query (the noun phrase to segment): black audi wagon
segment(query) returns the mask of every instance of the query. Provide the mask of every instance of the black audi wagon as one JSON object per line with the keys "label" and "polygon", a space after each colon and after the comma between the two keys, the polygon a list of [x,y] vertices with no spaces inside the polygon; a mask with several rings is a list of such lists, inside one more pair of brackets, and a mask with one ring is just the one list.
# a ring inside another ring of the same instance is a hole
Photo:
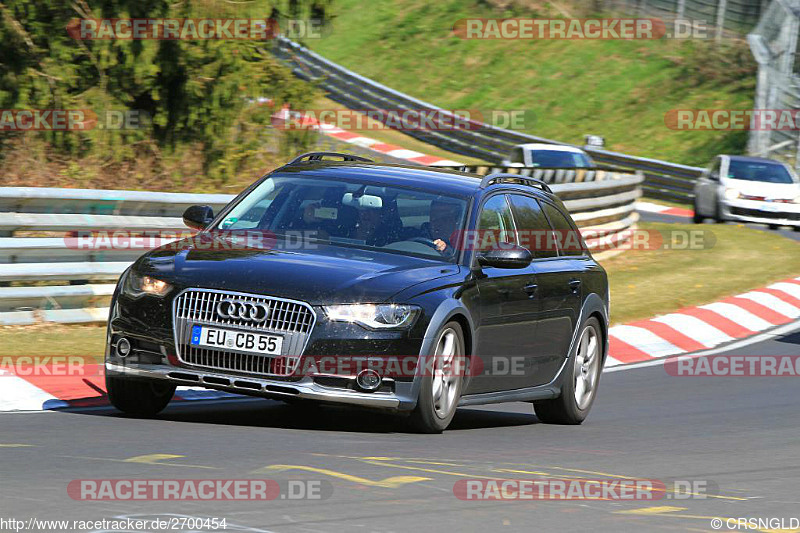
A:
{"label": "black audi wagon", "polygon": [[153,416],[166,407],[178,386],[193,386],[296,402],[334,402],[405,413],[420,431],[441,432],[451,421],[458,406],[517,401],[531,402],[541,422],[578,425],[585,419],[593,403],[607,351],[609,291],[605,270],[593,259],[564,205],[542,181],[513,174],[476,175],[432,167],[379,164],[357,156],[317,152],[303,155],[256,181],[216,215],[209,206],[191,206],[184,214],[185,224],[199,233],[151,251],[139,258],[120,278],[111,304],[105,365],[108,394],[113,406],[135,416]]}

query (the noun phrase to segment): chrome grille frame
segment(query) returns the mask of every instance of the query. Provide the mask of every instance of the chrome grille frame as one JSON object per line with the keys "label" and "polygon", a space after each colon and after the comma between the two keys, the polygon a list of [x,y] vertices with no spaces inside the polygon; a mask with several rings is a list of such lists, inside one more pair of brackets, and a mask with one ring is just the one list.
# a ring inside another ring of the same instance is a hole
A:
{"label": "chrome grille frame", "polygon": [[[270,376],[288,376],[294,372],[305,350],[316,323],[317,316],[312,306],[305,302],[271,296],[214,289],[188,288],[177,294],[172,303],[173,331],[177,358],[181,363],[194,367],[206,368],[226,372]],[[284,339],[282,354],[271,356],[236,350],[220,350],[206,347],[192,346],[189,342],[193,325],[201,325],[280,336]],[[262,324],[253,324],[243,320],[219,318],[216,312],[217,304],[226,297],[267,304],[270,310],[270,317]]]}

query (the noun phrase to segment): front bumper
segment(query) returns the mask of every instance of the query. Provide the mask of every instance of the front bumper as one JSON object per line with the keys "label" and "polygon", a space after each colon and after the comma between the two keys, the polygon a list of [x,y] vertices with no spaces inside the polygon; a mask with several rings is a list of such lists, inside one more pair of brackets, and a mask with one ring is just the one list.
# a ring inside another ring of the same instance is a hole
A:
{"label": "front bumper", "polygon": [[165,365],[139,364],[132,366],[121,365],[107,362],[105,366],[106,375],[113,377],[125,377],[133,379],[152,379],[168,381],[180,386],[196,386],[250,396],[284,399],[296,398],[301,399],[397,410],[403,405],[403,397],[410,394],[411,383],[396,383],[401,390],[393,393],[375,392],[367,393],[324,386],[316,383],[312,377],[307,376],[298,381],[288,382],[248,376],[236,376],[197,369],[174,367]]}
{"label": "front bumper", "polygon": [[[283,399],[293,398],[405,411],[413,409],[416,404],[416,376],[382,373],[383,381],[376,391],[367,391],[356,386],[356,374],[331,372],[330,368],[317,370],[306,365],[306,358],[350,357],[367,360],[397,356],[418,358],[424,339],[427,321],[422,318],[409,330],[371,332],[353,324],[329,321],[319,308],[314,308],[317,319],[295,372],[283,375],[253,373],[191,364],[178,357],[170,301],[148,297],[133,301],[122,295],[113,302],[109,323],[105,366],[107,375],[132,379],[152,379],[168,381],[177,385],[209,388],[244,395]],[[123,359],[116,354],[116,340],[125,336],[133,346],[131,354]]]}
{"label": "front bumper", "polygon": [[800,226],[800,204],[795,204],[772,202],[766,202],[750,200],[726,200],[721,203],[721,214],[724,219],[728,220],[763,224],[789,226]]}

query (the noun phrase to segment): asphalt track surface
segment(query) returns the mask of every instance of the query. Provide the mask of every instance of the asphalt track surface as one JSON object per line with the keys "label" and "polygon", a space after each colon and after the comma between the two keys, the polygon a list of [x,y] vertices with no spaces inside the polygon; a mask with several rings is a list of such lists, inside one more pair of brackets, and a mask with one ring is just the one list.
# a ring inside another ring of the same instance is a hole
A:
{"label": "asphalt track surface", "polygon": [[[102,520],[134,515],[148,518],[178,516],[227,518],[227,531],[318,532],[355,531],[712,531],[711,518],[800,518],[800,498],[795,487],[800,474],[800,416],[797,405],[800,381],[791,377],[677,377],[668,374],[661,363],[605,372],[591,416],[582,426],[555,426],[538,423],[530,404],[518,403],[460,409],[450,429],[440,436],[408,433],[404,421],[374,413],[333,408],[309,409],[261,399],[172,405],[155,420],[130,419],[104,407],[81,411],[0,414],[0,519]],[[189,479],[304,480],[319,484],[326,498],[309,500],[178,502],[73,501],[67,494],[69,481],[81,479]],[[677,500],[673,492],[656,501],[462,501],[453,496],[457,480],[486,477],[512,479],[648,479],[707,483],[711,496]],[[715,351],[742,355],[800,355],[800,321]]]}

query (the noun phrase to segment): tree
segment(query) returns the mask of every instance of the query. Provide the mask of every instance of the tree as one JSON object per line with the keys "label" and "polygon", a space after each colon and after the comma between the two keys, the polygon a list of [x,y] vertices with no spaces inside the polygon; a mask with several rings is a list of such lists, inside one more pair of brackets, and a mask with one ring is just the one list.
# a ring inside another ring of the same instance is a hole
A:
{"label": "tree", "polygon": [[206,174],[221,181],[247,163],[248,158],[262,150],[267,136],[276,134],[267,130],[273,108],[256,105],[259,98],[268,98],[278,107],[286,103],[300,109],[314,98],[314,88],[294,77],[269,54],[270,41],[232,40],[81,40],[72,38],[66,29],[72,20],[98,18],[196,18],[200,17],[263,18],[290,11],[294,17],[306,15],[325,16],[328,4],[319,0],[288,0],[285,6],[280,2],[254,2],[245,9],[231,9],[230,4],[196,0],[173,3],[163,0],[53,0],[46,2],[31,0],[0,0],[0,109],[88,109],[98,114],[98,124],[106,125],[111,115],[138,118],[139,124],[131,120],[132,129],[114,130],[97,127],[81,132],[50,131],[0,134],[0,143],[7,143],[22,134],[35,136],[50,149],[73,159],[93,156],[112,161],[141,157],[143,153],[161,157],[199,146]]}

